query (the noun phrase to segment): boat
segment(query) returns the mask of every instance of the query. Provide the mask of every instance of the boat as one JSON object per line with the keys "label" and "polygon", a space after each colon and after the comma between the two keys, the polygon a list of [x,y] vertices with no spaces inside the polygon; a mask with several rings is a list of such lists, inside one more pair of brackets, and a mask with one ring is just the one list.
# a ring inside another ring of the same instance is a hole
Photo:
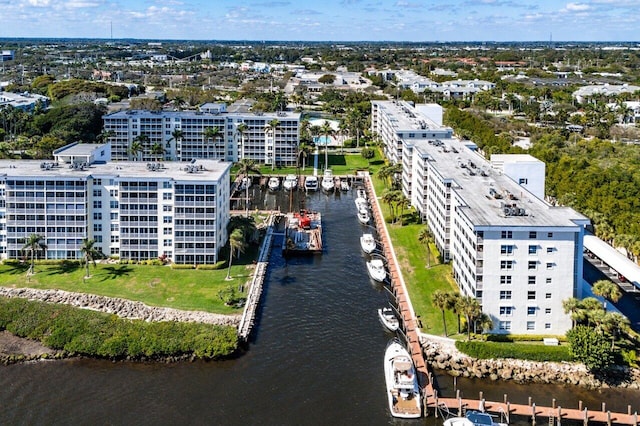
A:
{"label": "boat", "polygon": [[340,190],[344,192],[346,192],[350,190],[350,186],[348,181],[346,178],[342,178],[341,180],[340,178]]}
{"label": "boat", "polygon": [[393,332],[398,330],[400,323],[397,317],[393,311],[391,307],[386,307],[378,309],[378,315],[381,322],[388,330]]}
{"label": "boat", "polygon": [[308,191],[317,191],[318,189],[318,180],[317,176],[307,176],[305,179],[305,184],[304,182],[305,190]]}
{"label": "boat", "polygon": [[321,184],[322,189],[327,192],[329,192],[333,191],[335,187],[335,183],[334,178],[330,169],[326,169],[324,172],[323,178]]}
{"label": "boat", "polygon": [[360,210],[358,210],[358,214],[357,215],[359,222],[365,225],[369,223],[370,219],[370,218],[368,210],[362,209]]}
{"label": "boat", "polygon": [[366,262],[367,269],[370,277],[375,281],[384,282],[387,276],[387,273],[384,264],[383,259],[376,258]]}
{"label": "boat", "polygon": [[409,353],[397,338],[389,342],[385,351],[384,358],[384,367],[387,392],[388,405],[392,416],[402,418],[417,418],[421,417],[421,402],[420,389],[418,384],[416,371]]}
{"label": "boat", "polygon": [[288,191],[293,190],[297,188],[298,181],[297,176],[292,174],[287,174],[283,182],[283,188]]}
{"label": "boat", "polygon": [[454,417],[447,419],[443,422],[443,426],[507,426],[506,423],[495,422],[490,414],[484,412],[476,411],[467,411],[465,417]]}
{"label": "boat", "polygon": [[237,189],[241,190],[245,190],[251,187],[252,186],[252,182],[251,178],[247,177],[243,177],[240,182],[239,188]]}
{"label": "boat", "polygon": [[368,202],[365,198],[357,197],[354,201],[355,204],[358,211],[363,210],[368,210],[369,206]]}
{"label": "boat", "polygon": [[366,200],[367,198],[366,192],[364,188],[361,187],[357,189],[357,196],[358,198],[362,198]]}
{"label": "boat", "polygon": [[322,253],[323,248],[322,241],[322,232],[321,213],[302,209],[297,212],[293,212],[285,214],[285,228],[282,249],[284,255],[293,255]]}
{"label": "boat", "polygon": [[360,238],[360,242],[362,250],[366,253],[369,254],[373,252],[376,248],[377,244],[375,239],[371,233],[364,233]]}
{"label": "boat", "polygon": [[268,181],[268,189],[272,191],[277,191],[280,187],[280,181],[278,177],[270,177]]}

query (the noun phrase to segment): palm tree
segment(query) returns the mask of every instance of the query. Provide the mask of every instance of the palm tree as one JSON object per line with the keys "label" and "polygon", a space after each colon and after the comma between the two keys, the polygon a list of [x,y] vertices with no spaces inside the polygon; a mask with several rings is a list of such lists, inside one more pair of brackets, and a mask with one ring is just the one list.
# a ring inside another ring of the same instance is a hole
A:
{"label": "palm tree", "polygon": [[398,191],[393,190],[385,189],[382,194],[381,200],[388,205],[391,213],[391,223],[395,223],[396,216],[395,205],[399,196]]}
{"label": "palm tree", "polygon": [[565,314],[570,314],[572,321],[572,327],[575,327],[577,323],[579,317],[578,313],[581,308],[581,304],[579,299],[572,297],[562,301],[562,304]]}
{"label": "palm tree", "polygon": [[231,234],[229,238],[229,264],[227,273],[226,280],[231,280],[230,272],[234,251],[237,251],[238,254],[243,253],[246,246],[244,234],[242,230],[238,228],[234,230]]}
{"label": "palm tree", "polygon": [[474,332],[476,332],[476,327],[479,327],[482,332],[488,331],[492,329],[493,327],[493,322],[488,314],[481,312],[476,318],[474,322]]}
{"label": "palm tree", "polygon": [[471,296],[463,296],[458,299],[457,304],[460,313],[461,313],[465,316],[467,329],[467,340],[470,340],[471,325],[479,316],[482,312],[481,307],[477,299]]}
{"label": "palm tree", "polygon": [[320,128],[320,133],[325,137],[324,144],[325,159],[324,170],[328,169],[328,145],[329,139],[335,133],[329,122],[326,119]]}
{"label": "palm tree", "polygon": [[305,170],[306,166],[306,160],[313,151],[314,147],[306,143],[301,143],[298,148],[298,163],[299,165],[301,159],[302,161],[302,167],[303,171]]}
{"label": "palm tree", "polygon": [[[237,163],[238,169],[238,174],[249,179],[249,175],[252,173],[257,174],[261,174],[259,167],[254,160],[243,158]],[[249,210],[248,204],[249,198],[249,185],[246,183],[245,188],[246,193],[245,196],[246,218],[249,216],[248,210]]]}
{"label": "palm tree", "polygon": [[246,123],[242,122],[237,124],[236,129],[237,133],[240,135],[241,139],[241,147],[240,158],[243,159],[245,158],[245,150],[244,135],[247,130],[248,130],[248,126]]}
{"label": "palm tree", "polygon": [[427,223],[419,232],[418,235],[418,241],[426,246],[427,256],[427,268],[431,268],[431,254],[430,245],[433,241],[433,235]]}
{"label": "palm tree", "polygon": [[449,304],[450,295],[440,290],[435,290],[432,295],[431,298],[433,304],[436,308],[441,309],[442,313],[442,317],[444,329],[444,334],[445,338],[448,335],[445,314],[445,310]]}
{"label": "palm tree", "polygon": [[83,262],[85,265],[85,278],[90,278],[89,269],[89,263],[92,262],[95,269],[96,263],[95,259],[103,256],[101,252],[94,247],[95,241],[85,238],[82,241],[81,251],[83,255]]}
{"label": "palm tree", "polygon": [[598,327],[602,332],[607,334],[611,336],[611,348],[614,349],[615,341],[616,339],[621,333],[626,332],[630,329],[630,323],[628,318],[621,314],[617,312],[608,312],[603,316],[602,321]]}
{"label": "palm tree", "polygon": [[133,139],[129,148],[129,153],[133,156],[136,161],[138,160],[138,155],[144,152],[145,145],[149,142],[149,136],[143,133]]}
{"label": "palm tree", "polygon": [[30,266],[27,272],[27,276],[33,275],[35,272],[34,267],[35,263],[35,259],[37,255],[40,251],[45,252],[47,248],[44,237],[38,234],[32,234],[24,240],[24,245],[22,249],[30,254]]}
{"label": "palm tree", "polygon": [[96,141],[99,143],[103,143],[105,142],[110,138],[116,136],[116,132],[113,130],[103,130],[103,131],[99,133],[96,137]]}
{"label": "palm tree", "polygon": [[[592,290],[595,295],[600,296],[615,303],[622,297],[622,293],[617,285],[611,281],[607,280],[599,280],[593,284]],[[606,308],[606,301],[605,306]]]}
{"label": "palm tree", "polygon": [[151,154],[158,157],[156,159],[160,160],[164,157],[165,150],[163,146],[160,142],[155,142],[152,146],[150,150]]}
{"label": "palm tree", "polygon": [[[217,139],[220,137],[221,133],[220,129],[216,126],[212,126],[214,127],[210,127],[204,128],[202,134],[205,141],[209,140],[213,140],[214,150],[214,158],[218,157],[217,156]],[[209,157],[207,154],[207,158]],[[208,153],[208,148],[207,151]]]}
{"label": "palm tree", "polygon": [[276,132],[278,127],[280,123],[279,120],[274,118],[267,123],[264,129],[266,135],[271,134],[273,139],[272,156],[271,161],[272,169],[273,171],[275,167],[276,151]]}
{"label": "palm tree", "polygon": [[176,152],[177,152],[179,148],[179,144],[182,140],[184,136],[184,134],[182,130],[178,128],[175,128],[171,133],[171,137],[172,138],[167,141],[167,146],[169,149],[171,140],[175,140],[176,142]]}

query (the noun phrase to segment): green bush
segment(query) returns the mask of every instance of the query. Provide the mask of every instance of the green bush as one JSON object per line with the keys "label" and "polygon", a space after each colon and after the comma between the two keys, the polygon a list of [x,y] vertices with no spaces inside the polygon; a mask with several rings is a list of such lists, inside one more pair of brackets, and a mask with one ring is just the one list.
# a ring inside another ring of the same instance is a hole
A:
{"label": "green bush", "polygon": [[569,344],[571,354],[580,362],[584,363],[587,368],[592,371],[599,371],[606,370],[614,364],[614,355],[610,342],[604,336],[588,326],[578,325],[566,333]]}
{"label": "green bush", "polygon": [[197,265],[196,269],[199,270],[218,270],[223,269],[227,266],[227,262],[223,260],[218,262],[214,264],[201,264]]}
{"label": "green bush", "polygon": [[528,335],[506,334],[484,334],[481,336],[484,336],[486,341],[495,342],[542,342],[544,338],[557,338],[561,342],[566,342],[566,336],[546,335]]}
{"label": "green bush", "polygon": [[565,346],[552,346],[510,343],[500,342],[456,341],[456,348],[462,352],[472,357],[482,359],[508,358],[521,359],[535,361],[550,361],[555,362],[570,361],[573,359],[569,351],[569,348]]}
{"label": "green bush", "polygon": [[196,266],[192,264],[171,264],[171,268],[176,270],[185,269],[196,269]]}

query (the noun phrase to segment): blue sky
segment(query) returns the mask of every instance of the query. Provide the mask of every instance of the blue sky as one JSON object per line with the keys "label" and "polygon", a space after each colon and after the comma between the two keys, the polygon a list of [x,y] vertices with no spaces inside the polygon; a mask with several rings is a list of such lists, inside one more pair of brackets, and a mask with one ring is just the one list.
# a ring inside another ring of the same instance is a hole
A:
{"label": "blue sky", "polygon": [[0,37],[74,37],[109,38],[111,22],[114,38],[185,39],[214,40],[238,40],[425,41],[547,41],[551,38],[555,41],[632,41],[640,39],[640,0],[587,0],[579,1],[547,0],[264,0],[247,1],[231,0],[0,0]]}

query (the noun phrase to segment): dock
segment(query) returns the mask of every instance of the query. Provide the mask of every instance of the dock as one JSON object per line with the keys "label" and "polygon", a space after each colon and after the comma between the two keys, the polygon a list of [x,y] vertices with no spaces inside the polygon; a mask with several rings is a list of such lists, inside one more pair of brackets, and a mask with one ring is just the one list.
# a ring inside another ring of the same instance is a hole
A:
{"label": "dock", "polygon": [[305,210],[304,209],[297,212],[286,213],[284,216],[285,225],[282,249],[285,255],[319,254],[323,251],[321,214],[317,212]]}

